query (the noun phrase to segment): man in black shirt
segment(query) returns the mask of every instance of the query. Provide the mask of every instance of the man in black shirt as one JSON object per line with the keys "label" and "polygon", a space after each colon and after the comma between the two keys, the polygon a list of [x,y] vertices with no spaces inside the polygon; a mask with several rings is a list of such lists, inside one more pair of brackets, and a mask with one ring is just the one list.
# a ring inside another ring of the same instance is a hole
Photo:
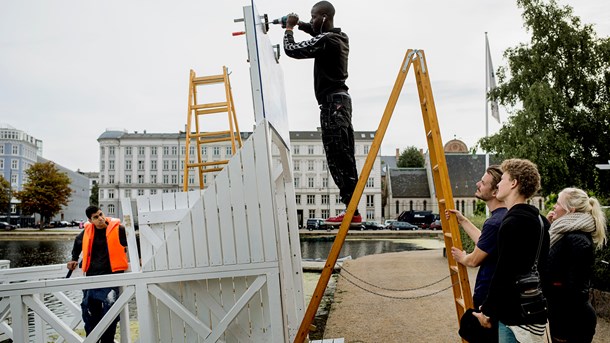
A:
{"label": "man in black shirt", "polygon": [[[320,118],[323,142],[329,170],[340,191],[341,202],[348,206],[358,179],[354,151],[354,135],[351,121],[352,111],[351,97],[348,93],[348,88],[345,82],[348,76],[348,66],[349,40],[347,35],[338,28],[333,27],[333,21],[335,10],[332,4],[327,1],[321,1],[312,6],[310,23],[300,22],[298,16],[292,13],[287,16],[284,38],[284,49],[287,56],[298,59],[314,58],[314,85],[315,95],[320,108]],[[298,43],[294,42],[293,29],[297,24],[299,29],[313,36],[312,39]],[[339,225],[344,218],[344,213],[336,217],[328,218],[325,223],[332,225]],[[352,219],[352,224],[358,224],[363,220],[357,209]]]}
{"label": "man in black shirt", "polygon": [[[85,225],[84,230],[76,237],[72,252],[72,260],[67,263],[67,268],[72,271],[77,267],[79,255],[83,252],[82,267],[84,273],[88,276],[103,275],[115,273],[123,273],[128,267],[128,263],[125,248],[127,244],[125,229],[118,219],[105,217],[101,210],[95,206],[89,206],[86,210],[86,214],[89,220]],[[117,299],[119,294],[118,287],[83,290],[83,299],[81,305],[86,334],[89,335]],[[118,316],[106,330],[100,339],[102,343],[114,342],[114,338]]]}

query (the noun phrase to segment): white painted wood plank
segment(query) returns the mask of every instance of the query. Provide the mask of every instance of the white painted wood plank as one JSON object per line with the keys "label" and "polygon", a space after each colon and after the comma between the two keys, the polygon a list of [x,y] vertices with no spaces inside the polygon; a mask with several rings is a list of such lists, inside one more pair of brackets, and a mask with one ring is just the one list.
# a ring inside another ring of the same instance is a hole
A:
{"label": "white painted wood plank", "polygon": [[177,210],[187,210],[187,212],[178,225],[178,229],[180,246],[180,250],[182,261],[182,268],[191,268],[195,267],[195,261],[194,244],[191,217],[189,209],[188,193],[184,192],[175,193],[176,197],[176,204]]}
{"label": "white painted wood plank", "polygon": [[[154,258],[153,247],[151,242],[147,236],[144,227],[151,229],[147,226],[143,225],[139,225],[140,237],[140,250],[142,262],[142,271],[149,271],[154,270]],[[138,216],[141,216],[141,214],[150,211],[150,198],[142,196],[136,198]]]}
{"label": "white painted wood plank", "polygon": [[257,193],[259,197],[260,211],[265,257],[265,261],[276,261],[277,257],[275,231],[275,215],[272,195],[273,193],[270,171],[271,169],[271,158],[269,142],[267,131],[269,125],[265,122],[258,125],[253,135],[253,141],[255,153],[255,159],[257,182],[258,189]]}
{"label": "white painted wood plank", "polygon": [[216,195],[219,212],[219,218],[221,239],[221,243],[223,254],[223,264],[235,264],[236,260],[235,235],[234,231],[233,216],[230,193],[230,186],[227,173],[226,168],[216,176],[216,181],[217,195]]}
{"label": "white painted wood plank", "polygon": [[[182,300],[183,298],[182,304],[185,308],[196,321],[200,321],[197,315],[196,287],[198,285],[196,281],[187,281],[182,283],[183,285]],[[199,341],[199,337],[198,333],[194,330],[189,321],[185,319],[185,337],[185,343],[196,343]],[[202,325],[206,325],[204,322]]]}
{"label": "white painted wood plank", "polygon": [[[215,328],[219,322],[226,312],[222,306],[222,296],[220,282],[220,278],[216,278],[207,280],[208,288],[208,293],[209,299],[202,299],[202,301],[205,301],[207,306],[211,310],[211,314],[210,321],[211,319],[211,324],[210,328]],[[220,311],[218,309],[214,310],[215,305],[219,307]],[[226,337],[222,337],[223,340],[226,341]]]}
{"label": "white painted wood plank", "polygon": [[[140,217],[139,223],[144,224],[158,224],[163,223],[178,222],[182,220],[184,216],[188,214],[188,208],[181,208],[173,211],[166,209],[162,211],[158,211],[143,213]],[[174,193],[164,193],[165,196],[169,195],[173,195]],[[176,195],[180,193],[175,193]]]}
{"label": "white painted wood plank", "polygon": [[[150,226],[152,230],[156,237],[160,238],[163,242],[161,246],[155,248],[153,252],[153,258],[155,262],[155,270],[164,270],[168,269],[167,250],[166,246],[165,233],[164,228],[162,224],[156,224]],[[151,211],[159,211],[163,209],[163,199],[162,194],[158,194],[150,197],[150,201],[149,203]]]}
{"label": "white painted wood plank", "polygon": [[151,298],[148,291],[148,285],[143,282],[136,284],[136,302],[138,313],[138,320],[139,328],[147,328],[144,330],[139,330],[139,334],[140,342],[158,342],[158,336],[159,328],[157,320],[157,311],[156,300],[151,301]]}
{"label": "white painted wood plank", "polygon": [[[248,305],[243,310],[239,312],[236,319],[235,324],[240,327],[247,332],[249,338],[251,337],[249,313]],[[236,297],[238,298],[247,292],[249,284],[247,277],[234,277],[234,286]]]}
{"label": "white painted wood plank", "polygon": [[[209,298],[210,294],[208,290],[208,280],[198,280],[193,282],[195,290],[195,297],[197,305],[197,318],[208,327],[212,327],[211,311],[205,303],[204,299]],[[203,342],[203,338],[199,338],[197,342]]]}
{"label": "white painted wood plank", "polygon": [[[221,302],[223,310],[225,314],[220,320],[214,328],[214,331],[217,331],[218,327],[222,323],[228,312],[235,303],[236,300],[235,297],[236,296],[233,283],[233,278],[220,278],[221,292]],[[233,330],[227,330],[223,329],[224,333],[225,340],[230,341],[238,341],[238,338],[234,334]],[[205,342],[209,341],[208,337]],[[213,335],[216,333],[214,332],[211,334]]]}
{"label": "white painted wood plank", "polygon": [[232,206],[233,224],[235,236],[235,242],[237,259],[237,263],[250,263],[250,252],[247,223],[246,218],[246,210],[244,198],[244,192],[243,173],[241,159],[241,149],[232,157],[226,168],[229,177],[231,202]]}
{"label": "white painted wood plank", "polygon": [[[167,245],[168,269],[182,269],[182,264],[180,248],[180,239],[178,231],[178,223],[174,222],[164,223],[165,240]],[[163,211],[172,212],[176,209],[176,193],[163,193]]]}
{"label": "white painted wood plank", "polygon": [[[249,304],[249,319],[252,329],[251,335],[254,342],[260,342],[271,341],[265,328],[269,327],[269,322],[265,320],[264,312],[268,311],[263,309],[268,305],[262,296],[263,290],[259,290],[253,297]],[[245,279],[247,285],[251,285],[256,279],[256,276],[247,276]],[[266,283],[267,275],[264,275]]]}
{"label": "white painted wood plank", "polygon": [[223,263],[221,240],[219,220],[218,209],[216,198],[216,185],[215,183],[207,187],[203,194],[205,219],[207,231],[209,255],[210,266],[215,266],[222,265]]}
{"label": "white painted wood plank", "polygon": [[276,295],[281,293],[279,275],[277,272],[271,272],[267,274],[267,287],[263,288],[264,292],[263,292],[266,298],[268,306],[266,314],[268,314],[269,318],[271,339],[272,342],[290,342],[294,341],[289,338],[287,328],[283,319],[282,311],[281,298]]}
{"label": "white painted wood plank", "polygon": [[[69,327],[49,309],[45,305],[40,299],[34,296],[23,296],[23,304],[20,306],[26,305],[45,321],[61,336],[68,342],[73,343],[80,343],[82,338]],[[25,339],[21,339],[15,334],[15,342],[28,342],[29,340],[26,335]],[[13,315],[13,325],[15,325],[15,312]],[[24,325],[27,327],[27,318]],[[14,328],[14,334],[16,333]]]}
{"label": "white painted wood plank", "polygon": [[[40,315],[34,312],[34,329],[35,341],[38,342],[44,342],[46,339],[47,332],[45,323]],[[38,302],[43,303],[40,299],[41,298],[41,294],[34,294],[33,293],[32,298],[37,300]],[[46,310],[46,305],[45,308]],[[72,328],[67,328],[70,329]]]}
{"label": "white painted wood plank", "polygon": [[254,149],[252,139],[248,139],[242,148],[242,161],[244,185],[244,197],[246,209],[248,233],[251,259],[252,262],[260,262],[264,261],[264,248],[262,238],[261,217],[260,219],[258,189],[257,187],[258,179],[256,175],[256,170],[254,156]]}
{"label": "white painted wood plank", "polygon": [[134,217],[132,211],[131,200],[128,198],[122,198],[121,202],[123,217],[123,224],[125,228],[128,247],[129,263],[131,272],[141,272],[140,258],[137,247],[137,243],[134,224],[135,226]]}
{"label": "white painted wood plank", "polygon": [[22,301],[22,296],[10,296],[10,308],[12,319],[11,328],[12,326],[13,341],[18,342],[28,342],[28,320],[27,309],[25,305]]}
{"label": "white painted wood plank", "polygon": [[207,266],[209,265],[208,244],[204,214],[204,205],[202,193],[198,190],[194,191],[188,192],[188,199],[191,210],[191,221],[193,238],[193,242],[195,249],[195,259],[197,267]]}
{"label": "white painted wood plank", "polygon": [[[182,342],[184,341],[185,333],[185,324],[179,313],[176,313],[177,309],[172,304],[179,303],[184,303],[181,292],[182,286],[182,282],[174,282],[172,283],[165,283],[160,287],[153,285],[149,286],[149,291],[153,294],[167,306],[170,312],[171,328],[171,336],[174,340],[174,341],[178,340]],[[172,298],[172,302],[168,302],[161,299],[152,291],[156,289],[163,289],[168,296]]]}

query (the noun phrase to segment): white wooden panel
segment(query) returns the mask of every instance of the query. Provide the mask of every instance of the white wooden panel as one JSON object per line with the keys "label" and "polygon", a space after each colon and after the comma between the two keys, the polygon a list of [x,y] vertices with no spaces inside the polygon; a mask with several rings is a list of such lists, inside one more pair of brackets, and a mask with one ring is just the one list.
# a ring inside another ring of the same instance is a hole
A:
{"label": "white wooden panel", "polygon": [[271,157],[269,143],[267,139],[267,134],[268,126],[264,123],[257,127],[253,134],[253,139],[255,154],[256,175],[258,180],[257,184],[258,188],[257,193],[259,197],[260,210],[265,258],[266,261],[277,261],[276,243],[275,234],[275,222],[273,204],[271,178],[270,172],[271,166]]}
{"label": "white wooden panel", "polygon": [[267,311],[264,313],[269,316],[271,340],[273,342],[293,342],[288,336],[287,327],[288,323],[285,322],[282,313],[281,298],[276,295],[281,294],[279,277],[278,273],[274,272],[267,273],[267,287],[263,288],[264,292],[263,292],[268,305]]}
{"label": "white wooden panel", "polygon": [[157,310],[156,301],[151,299],[152,297],[149,293],[147,284],[143,283],[138,283],[136,286],[136,303],[138,311],[138,323],[140,328],[147,328],[144,330],[139,330],[139,334],[140,342],[158,342],[158,336],[159,328],[157,318]]}
{"label": "white wooden panel", "polygon": [[217,266],[223,264],[221,241],[218,210],[216,199],[216,184],[214,183],[205,190],[203,194],[206,225],[209,245],[208,245],[210,260],[209,266]]}
{"label": "white wooden panel", "polygon": [[[168,257],[168,268],[173,269],[180,269],[182,265],[180,249],[180,239],[178,231],[178,223],[174,222],[169,222],[164,224],[164,228]],[[163,193],[163,205],[164,211],[173,212],[176,208],[176,193]]]}
{"label": "white wooden panel", "polygon": [[[244,309],[238,314],[235,322],[236,326],[240,327],[247,332],[248,336],[252,335],[251,334],[250,329],[249,310],[247,304]],[[235,293],[238,297],[243,294],[245,294],[249,286],[247,277],[234,277],[234,285]]]}
{"label": "white wooden panel", "polygon": [[[147,236],[151,236],[145,234],[146,229],[151,229],[146,225],[139,224],[140,234],[140,251],[142,255],[142,271],[152,271],[154,268],[153,247],[150,241]],[[143,213],[150,211],[150,201],[149,197],[137,197],[137,204],[138,214],[140,215]]]}
{"label": "white wooden panel", "polygon": [[[47,334],[46,325],[42,317],[38,314],[34,312],[34,326],[35,342],[44,342]],[[37,300],[39,303],[44,304],[40,300],[41,294],[32,294],[32,298]],[[69,330],[67,331],[72,331],[70,327],[65,326]],[[44,308],[47,309],[46,306],[43,305]]]}
{"label": "white wooden panel", "polygon": [[[269,341],[267,331],[265,328],[269,327],[269,322],[265,320],[264,311],[269,311],[264,309],[267,305],[266,300],[262,297],[263,290],[259,290],[249,303],[249,319],[252,329],[251,335],[254,342],[260,342]],[[246,276],[245,279],[248,286],[252,284],[255,281],[256,277],[250,276]]]}
{"label": "white wooden panel", "polygon": [[[190,213],[187,213],[184,217],[178,224],[178,231],[180,239],[180,251],[182,259],[182,268],[191,268],[195,267],[195,256],[193,243],[194,243],[193,237],[191,217]],[[175,193],[176,199],[176,206],[177,210],[189,210],[188,193],[184,192]]]}
{"label": "white wooden panel", "polygon": [[191,222],[193,238],[193,242],[195,249],[195,259],[197,267],[207,266],[209,265],[208,246],[208,241],[206,231],[206,226],[204,217],[203,198],[202,193],[198,190],[196,191],[188,192],[188,198],[191,210]]}
{"label": "white wooden panel", "polygon": [[[193,282],[195,289],[195,296],[197,307],[197,316],[200,321],[206,325],[211,328],[212,326],[211,311],[209,307],[205,303],[205,299],[210,297],[210,294],[208,290],[208,280],[198,280]],[[199,339],[199,343],[203,341],[203,339]]]}
{"label": "white wooden panel", "polygon": [[[182,304],[189,313],[198,321],[197,314],[196,289],[197,284],[198,285],[196,281],[188,281],[183,283]],[[194,328],[190,325],[185,325],[185,343],[196,343],[199,341],[197,332],[192,329]]]}
{"label": "white wooden panel", "polygon": [[258,180],[256,173],[254,155],[254,149],[252,139],[248,139],[244,144],[242,148],[242,159],[244,186],[244,198],[246,207],[248,232],[251,258],[251,262],[260,262],[264,261],[264,247],[262,239],[262,235],[261,220],[259,210],[259,198],[257,186]]}
{"label": "white wooden panel", "polygon": [[[166,208],[162,211],[158,211],[143,213],[140,215],[139,222],[141,224],[155,224],[175,222],[181,221],[188,212],[188,208],[184,208],[173,211],[168,211]],[[168,195],[172,195],[175,193],[163,193],[165,197]]]}
{"label": "white wooden panel", "polygon": [[[166,243],[164,225],[162,224],[156,224],[150,226],[154,234],[161,239],[165,243],[159,247],[155,247],[154,252],[153,250],[155,265],[155,270],[164,270],[168,269],[168,261]],[[159,211],[163,210],[163,194],[156,194],[158,195],[151,196],[149,204],[150,206],[150,211]]]}
{"label": "white wooden panel", "polygon": [[[77,334],[69,327],[48,308],[45,305],[38,297],[32,296],[23,296],[23,304],[25,304],[35,312],[39,316],[43,319],[60,335],[65,338],[66,341],[72,343],[80,343],[81,340],[79,335]],[[30,339],[21,339],[15,334],[15,342],[26,342]],[[15,314],[13,314],[13,324],[15,320]],[[27,318],[25,324],[27,328]]]}
{"label": "white wooden panel", "polygon": [[228,178],[228,174],[225,169],[216,176],[217,195],[216,195],[219,212],[220,229],[221,237],[221,243],[223,254],[223,264],[236,264],[235,235],[233,221],[233,214],[229,189],[230,186]]}
{"label": "white wooden panel", "polygon": [[241,149],[232,157],[226,168],[229,176],[231,201],[232,207],[234,234],[235,232],[235,240],[237,263],[250,263],[250,253],[247,223],[246,218],[246,211],[244,197],[244,187],[242,175],[243,174],[241,162]]}
{"label": "white wooden panel", "polygon": [[[229,310],[234,305],[236,300],[235,297],[236,296],[233,283],[233,278],[220,278],[221,292],[221,301],[223,309],[225,314],[218,323],[220,325]],[[225,339],[232,342],[234,341],[238,341],[238,338],[234,335],[233,330],[225,330]],[[216,328],[219,326],[217,325],[214,327]]]}
{"label": "white wooden panel", "polygon": [[122,198],[121,202],[123,217],[123,224],[125,227],[127,241],[128,247],[129,263],[131,272],[141,272],[141,267],[140,265],[141,261],[137,247],[137,242],[134,225],[135,225],[134,219],[135,219],[132,212],[131,201],[129,198]]}
{"label": "white wooden panel", "polygon": [[[173,338],[173,342],[184,342],[185,330],[185,324],[182,318],[176,313],[176,309],[173,307],[171,302],[163,301],[164,305],[168,306],[170,312],[171,328],[171,337]],[[163,289],[167,295],[171,296],[171,297],[175,303],[184,303],[181,292],[182,286],[182,282],[163,283],[162,287],[157,287],[154,285],[150,285],[149,291],[153,294],[160,300],[157,294],[152,291],[154,289]]]}
{"label": "white wooden panel", "polygon": [[[215,278],[207,280],[208,286],[208,293],[209,299],[202,299],[202,301],[206,301],[206,305],[211,309],[211,328],[215,328],[219,322],[226,312],[222,307],[222,296],[220,283],[220,279]],[[223,310],[219,311],[218,310],[214,311],[214,305],[213,301]],[[226,341],[226,337],[221,337],[222,341]]]}

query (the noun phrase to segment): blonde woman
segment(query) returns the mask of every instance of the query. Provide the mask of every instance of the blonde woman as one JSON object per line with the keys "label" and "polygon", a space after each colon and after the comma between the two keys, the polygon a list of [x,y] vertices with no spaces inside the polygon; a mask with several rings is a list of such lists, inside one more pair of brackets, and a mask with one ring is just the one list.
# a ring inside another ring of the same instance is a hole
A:
{"label": "blonde woman", "polygon": [[546,217],[551,222],[550,235],[550,245],[547,280],[545,290],[549,308],[549,321],[551,334],[553,342],[591,342],[594,335],[597,320],[595,312],[589,301],[589,286],[595,257],[594,250],[603,246],[606,242],[605,217],[597,200],[587,195],[583,190],[576,188],[566,188],[560,192],[553,210]]}

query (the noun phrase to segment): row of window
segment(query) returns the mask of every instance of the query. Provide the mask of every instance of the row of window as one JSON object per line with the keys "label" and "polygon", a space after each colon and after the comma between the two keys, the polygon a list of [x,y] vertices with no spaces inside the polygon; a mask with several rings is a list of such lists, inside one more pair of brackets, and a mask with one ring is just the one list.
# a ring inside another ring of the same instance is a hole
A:
{"label": "row of window", "polygon": [[[307,177],[307,181],[306,186],[301,186],[301,177],[295,176],[294,179],[294,187],[296,188],[300,188],[304,187],[309,188],[317,188],[316,186],[315,177],[311,176],[312,177]],[[373,177],[369,177],[366,184],[366,188],[374,188],[375,186],[375,178]],[[322,177],[322,181],[321,188],[325,188],[329,187],[328,181],[328,177]]]}
{"label": "row of window", "polygon": [[[307,145],[306,147],[307,155],[324,154],[323,146],[317,146],[322,150],[318,152],[315,145]],[[292,154],[295,155],[301,155],[301,146],[297,145],[293,145],[295,146],[292,146]],[[363,154],[367,155],[369,153],[370,149],[370,145],[363,145]],[[305,149],[303,149],[303,152],[305,152]]]}
{"label": "row of window", "polygon": [[[135,182],[131,174],[126,174],[128,175],[124,175],[124,183],[127,184],[137,183],[138,184],[150,183],[155,184],[159,181],[156,174],[150,175],[149,182],[146,182],[145,175],[140,174],[136,176]],[[165,174],[161,176],[162,184],[178,184],[178,180],[179,178],[181,185],[184,181],[184,175],[169,175]],[[115,184],[117,181],[114,175],[108,175],[108,184]],[[195,183],[195,175],[191,173],[188,180],[190,185]],[[100,178],[101,184],[105,184],[105,176],[101,174]],[[207,174],[204,174],[204,184],[207,183]]]}
{"label": "row of window", "polygon": [[[316,202],[317,195],[313,194],[305,194],[306,200],[306,205],[314,205],[318,204],[325,205],[329,204],[331,200],[334,195],[326,194],[321,194],[319,203]],[[375,205],[374,195],[366,195],[366,207],[374,207]],[[295,196],[296,204],[298,205],[302,204],[302,194],[296,194]],[[335,199],[335,204],[341,204],[340,198],[338,195]]]}
{"label": "row of window", "polygon": [[[140,146],[138,147],[124,146],[124,156],[134,156],[134,149],[138,156],[146,156],[146,149],[150,149],[150,156],[157,156],[160,148],[161,148],[163,156],[178,156],[178,146],[165,146],[159,147],[155,146],[148,147]],[[232,155],[232,147],[230,146],[220,147],[222,146],[213,146],[209,147],[213,156],[220,156],[222,147],[224,149],[226,155]],[[100,156],[105,156],[105,150],[108,149],[108,156],[116,156],[116,146],[110,146],[108,147],[100,147]],[[189,148],[189,155],[194,156],[196,145],[191,145]],[[208,146],[201,146],[201,155],[207,155],[208,150]],[[180,146],[180,155],[186,155],[186,146]]]}
{"label": "row of window", "polygon": [[[308,212],[308,218],[329,218],[330,216],[330,211],[327,209],[322,209],[318,211],[319,210],[313,209],[309,209]],[[373,209],[367,209],[366,212],[366,219],[369,220],[374,220],[375,218],[375,210]],[[337,209],[336,208],[334,216],[339,215],[344,211],[342,209]],[[317,215],[319,212],[320,216]]]}

